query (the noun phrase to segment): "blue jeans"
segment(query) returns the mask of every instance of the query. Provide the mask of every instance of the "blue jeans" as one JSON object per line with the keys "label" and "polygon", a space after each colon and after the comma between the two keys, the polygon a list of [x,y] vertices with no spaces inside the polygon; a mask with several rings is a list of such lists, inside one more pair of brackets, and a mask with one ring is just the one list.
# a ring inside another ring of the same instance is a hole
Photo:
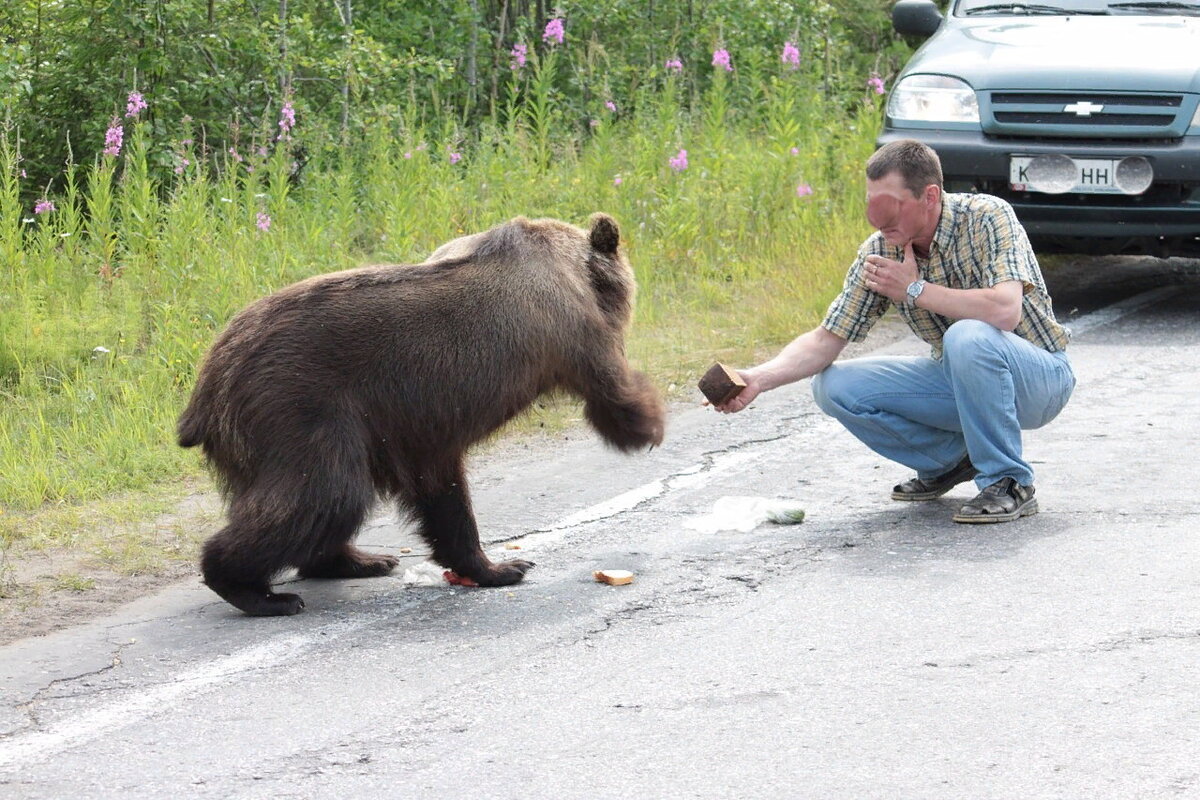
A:
{"label": "blue jeans", "polygon": [[962,320],[951,325],[944,335],[942,361],[926,357],[872,357],[835,362],[812,379],[814,398],[821,409],[841,422],[852,434],[877,453],[914,469],[920,478],[930,479],[948,471],[968,453],[979,474],[975,482],[980,489],[1008,476],[1022,485],[1033,485],[1033,470],[1022,456],[1022,429],[1036,429],[1053,420],[1067,403],[1076,382],[1065,352],[1049,353],[1017,336],[980,321]]}

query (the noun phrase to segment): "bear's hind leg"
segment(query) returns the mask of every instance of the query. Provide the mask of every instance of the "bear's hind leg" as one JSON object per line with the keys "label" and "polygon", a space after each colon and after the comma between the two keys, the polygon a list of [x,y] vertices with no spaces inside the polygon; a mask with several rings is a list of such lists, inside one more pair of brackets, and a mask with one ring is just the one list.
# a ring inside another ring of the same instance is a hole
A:
{"label": "bear's hind leg", "polygon": [[491,561],[481,549],[477,527],[465,486],[465,478],[459,466],[455,479],[439,490],[428,491],[417,498],[414,505],[420,524],[420,534],[431,544],[433,560],[463,577],[469,578],[480,586],[490,587],[510,585],[520,582],[534,563],[524,560],[513,560],[496,563]]}
{"label": "bear's hind leg", "polygon": [[232,522],[205,543],[202,555],[201,566],[205,584],[228,603],[251,616],[272,616],[295,615],[305,607],[299,595],[288,593],[273,593],[269,581],[286,565],[272,554],[254,550],[254,538],[248,527]]}

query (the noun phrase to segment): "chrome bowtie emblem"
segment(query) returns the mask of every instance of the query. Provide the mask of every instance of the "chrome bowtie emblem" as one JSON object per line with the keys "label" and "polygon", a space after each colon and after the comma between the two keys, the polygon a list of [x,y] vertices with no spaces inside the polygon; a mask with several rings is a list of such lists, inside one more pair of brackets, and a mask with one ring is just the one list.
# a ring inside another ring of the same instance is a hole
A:
{"label": "chrome bowtie emblem", "polygon": [[1076,116],[1083,117],[1091,116],[1091,114],[1101,112],[1104,107],[1102,104],[1094,104],[1088,101],[1083,101],[1064,106],[1063,112],[1074,113]]}

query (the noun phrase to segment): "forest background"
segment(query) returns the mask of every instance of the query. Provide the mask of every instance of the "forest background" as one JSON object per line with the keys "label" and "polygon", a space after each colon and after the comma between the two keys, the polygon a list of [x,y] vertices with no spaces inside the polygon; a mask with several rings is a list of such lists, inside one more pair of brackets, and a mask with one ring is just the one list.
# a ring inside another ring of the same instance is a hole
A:
{"label": "forest background", "polygon": [[[207,347],[232,314],[257,297],[305,276],[370,263],[419,261],[442,242],[520,215],[557,217],[582,225],[594,210],[615,216],[640,286],[629,356],[676,400],[690,396],[697,376],[716,358],[741,364],[766,354],[819,320],[865,233],[861,169],[879,128],[887,85],[912,50],[892,33],[887,0],[601,0],[553,5],[527,0],[276,0],[7,0],[0,14],[0,597],[29,598],[48,590],[88,591],[90,569],[151,573],[190,558],[211,527],[160,522],[182,497],[210,491],[198,454],[174,445],[174,425]],[[53,550],[79,553],[71,568],[29,584],[13,566],[24,553]],[[541,403],[518,426],[552,429],[580,417],[575,403],[559,398]]]}

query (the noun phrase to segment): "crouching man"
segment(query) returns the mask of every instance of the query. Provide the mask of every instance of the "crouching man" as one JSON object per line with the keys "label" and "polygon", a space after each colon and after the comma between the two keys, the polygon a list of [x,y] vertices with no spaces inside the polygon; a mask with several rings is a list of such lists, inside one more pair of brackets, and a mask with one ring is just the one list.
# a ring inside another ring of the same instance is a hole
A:
{"label": "crouching man", "polygon": [[[1022,454],[1022,430],[1041,427],[1055,418],[1070,398],[1076,380],[1065,352],[1070,333],[1056,321],[1036,257],[1009,203],[989,195],[943,193],[940,161],[933,149],[912,139],[883,145],[866,164],[867,220],[878,230],[862,244],[839,293],[820,326],[794,339],[774,359],[739,372],[747,385],[738,395],[715,408],[726,413],[742,411],[762,392],[811,376],[816,403],[874,451],[915,471],[917,476],[894,487],[891,498],[904,501],[930,500],[973,478],[980,492],[952,517],[959,523],[1005,522],[1037,512],[1033,470]],[[932,349],[930,357],[868,357],[834,362],[849,341],[861,341],[890,305]]]}

